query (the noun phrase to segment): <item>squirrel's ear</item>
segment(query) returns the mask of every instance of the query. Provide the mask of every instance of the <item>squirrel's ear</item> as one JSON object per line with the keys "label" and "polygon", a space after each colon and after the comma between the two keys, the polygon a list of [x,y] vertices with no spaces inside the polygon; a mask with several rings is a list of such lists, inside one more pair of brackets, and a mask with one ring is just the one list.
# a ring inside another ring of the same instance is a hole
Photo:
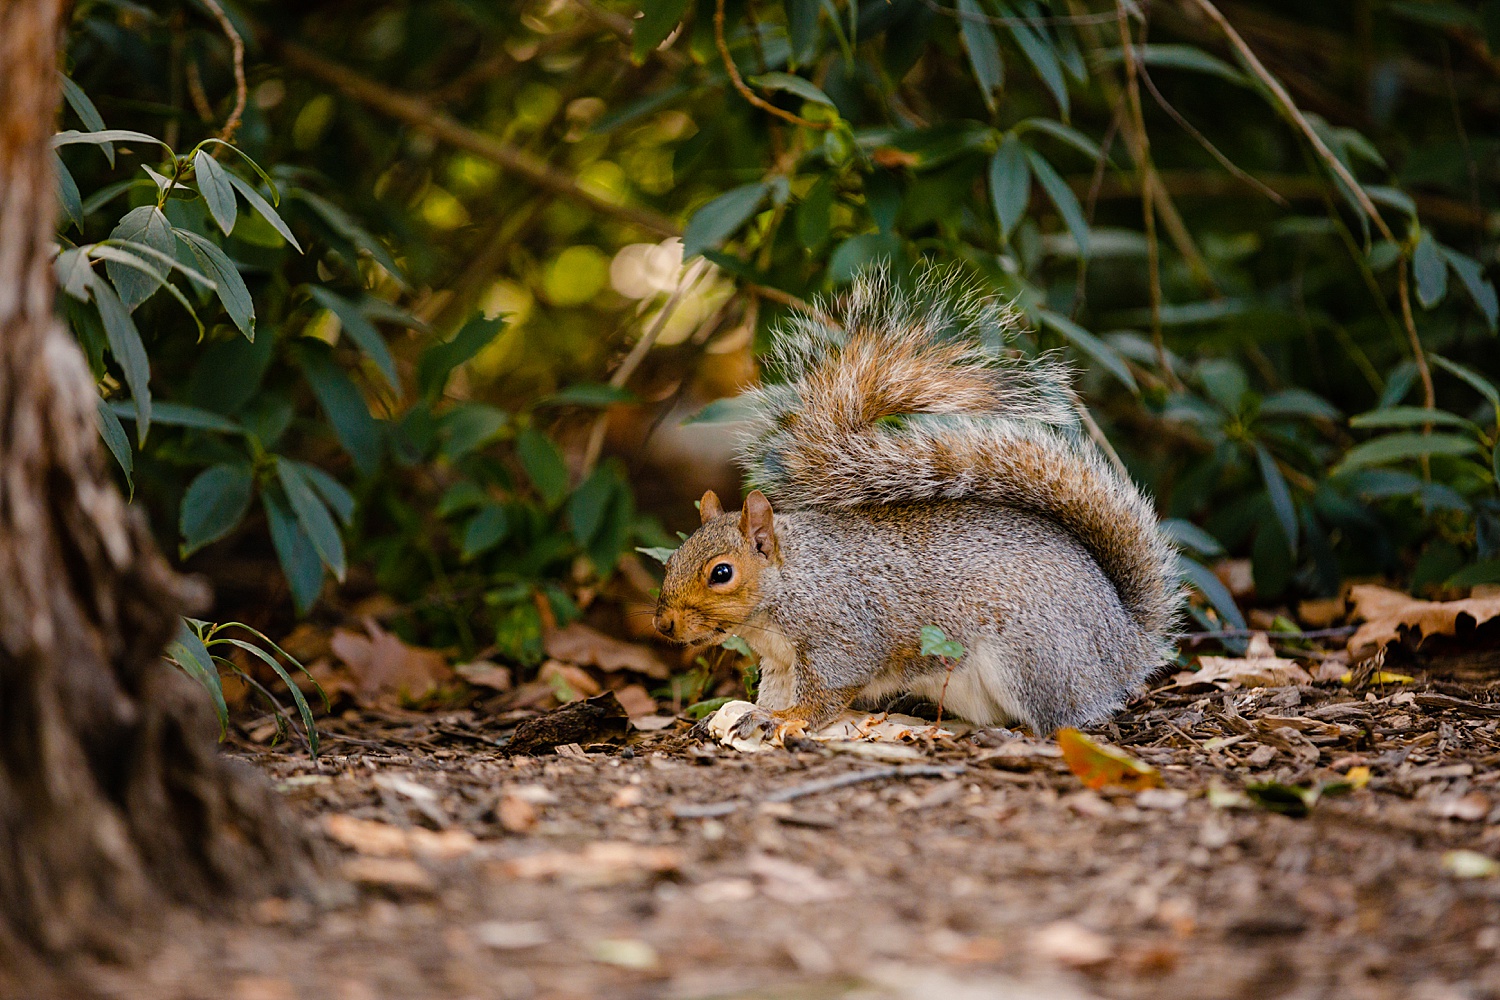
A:
{"label": "squirrel's ear", "polygon": [[707,490],[699,502],[701,523],[705,524],[723,513],[723,508],[714,490]]}
{"label": "squirrel's ear", "polygon": [[741,514],[739,527],[742,534],[757,552],[769,559],[776,551],[776,541],[773,523],[773,512],[770,502],[759,490],[753,490],[745,499]]}

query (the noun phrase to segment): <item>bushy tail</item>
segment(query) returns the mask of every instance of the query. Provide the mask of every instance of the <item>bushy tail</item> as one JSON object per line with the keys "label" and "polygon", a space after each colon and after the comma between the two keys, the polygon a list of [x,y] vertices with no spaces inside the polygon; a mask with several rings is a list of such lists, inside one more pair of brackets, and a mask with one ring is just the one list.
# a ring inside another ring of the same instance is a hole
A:
{"label": "bushy tail", "polygon": [[1126,608],[1148,633],[1163,643],[1172,634],[1180,601],[1172,547],[1161,530],[1151,504],[1079,431],[1066,366],[1051,357],[1029,358],[1007,349],[1018,317],[1011,308],[961,289],[950,271],[919,274],[914,292],[897,289],[883,269],[862,274],[841,304],[842,329],[800,316],[776,335],[769,364],[783,381],[747,393],[750,426],[740,456],[752,483],[785,508],[832,508],[974,498],[1023,509],[1050,518],[1077,536],[1114,583]]}

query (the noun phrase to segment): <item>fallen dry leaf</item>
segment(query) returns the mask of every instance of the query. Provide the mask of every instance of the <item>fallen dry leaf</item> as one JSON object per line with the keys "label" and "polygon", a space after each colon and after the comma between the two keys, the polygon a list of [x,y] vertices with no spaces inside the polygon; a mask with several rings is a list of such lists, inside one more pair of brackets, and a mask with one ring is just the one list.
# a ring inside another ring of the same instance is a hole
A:
{"label": "fallen dry leaf", "polygon": [[586,845],[581,852],[547,851],[509,860],[500,865],[503,873],[512,877],[526,879],[558,879],[574,887],[599,887],[643,880],[653,876],[679,871],[683,862],[681,851],[671,848],[612,841],[601,841]]}
{"label": "fallen dry leaf", "polygon": [[1162,787],[1161,776],[1155,769],[1114,748],[1098,744],[1076,729],[1066,728],[1058,731],[1056,737],[1058,745],[1069,768],[1078,776],[1085,786],[1096,791],[1109,785],[1117,785],[1133,791]]}
{"label": "fallen dry leaf", "polygon": [[671,669],[648,647],[619,640],[576,621],[565,628],[549,631],[544,640],[547,656],[581,666],[594,666],[607,672],[628,670],[643,674],[654,679],[667,679]]}
{"label": "fallen dry leaf", "polygon": [[369,705],[391,695],[415,701],[433,692],[437,687],[453,678],[453,672],[440,652],[408,645],[369,619],[365,624],[368,635],[363,635],[344,629],[335,630],[330,641],[331,652],[348,668],[352,682],[351,692],[359,702]]}
{"label": "fallen dry leaf", "polygon": [[332,814],[324,818],[324,829],[331,838],[363,855],[376,858],[408,857],[413,855],[440,860],[450,860],[473,851],[478,845],[477,839],[467,831],[455,829],[438,832],[420,828],[407,829],[376,821],[366,820],[345,814]]}
{"label": "fallen dry leaf", "polygon": [[639,684],[631,684],[614,692],[617,698],[622,706],[633,719],[642,716],[650,716],[655,714],[658,706],[656,700],[649,694],[644,686]]}
{"label": "fallen dry leaf", "polygon": [[1356,617],[1365,621],[1349,640],[1348,647],[1352,655],[1361,659],[1409,634],[1419,646],[1423,640],[1437,635],[1450,636],[1500,617],[1500,595],[1486,591],[1464,600],[1441,602],[1419,600],[1397,591],[1374,585],[1360,585],[1352,588],[1350,595]]}
{"label": "fallen dry leaf", "polygon": [[921,739],[950,738],[971,731],[973,727],[949,720],[940,728],[927,720],[911,716],[884,713],[874,714],[849,710],[817,731],[809,731],[800,719],[784,723],[769,735],[758,731],[747,737],[731,737],[730,732],[735,722],[754,707],[750,702],[736,700],[723,704],[707,722],[707,729],[718,742],[744,752],[755,752],[783,745],[786,738],[803,738],[827,743],[831,749],[887,759],[907,759],[904,747],[888,747],[895,753],[883,754],[876,744],[901,744]]}
{"label": "fallen dry leaf", "polygon": [[470,685],[483,687],[502,692],[510,690],[513,684],[511,671],[507,668],[486,660],[478,660],[462,664],[455,667],[454,671]]}
{"label": "fallen dry leaf", "polygon": [[1278,687],[1312,683],[1311,675],[1293,660],[1276,656],[1265,634],[1257,633],[1250,638],[1245,657],[1203,656],[1199,658],[1200,668],[1197,672],[1183,672],[1175,676],[1176,687],[1184,687],[1206,684],[1225,687]]}

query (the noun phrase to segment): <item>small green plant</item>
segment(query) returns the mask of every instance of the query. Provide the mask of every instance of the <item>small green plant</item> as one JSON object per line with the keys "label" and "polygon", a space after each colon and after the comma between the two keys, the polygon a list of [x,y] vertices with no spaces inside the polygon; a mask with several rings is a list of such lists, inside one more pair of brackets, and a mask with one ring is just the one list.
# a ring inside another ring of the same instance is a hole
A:
{"label": "small green plant", "polygon": [[278,728],[278,735],[284,735],[292,723],[283,705],[268,688],[225,656],[219,655],[214,651],[230,647],[240,649],[269,666],[287,687],[302,722],[312,757],[316,758],[319,751],[319,740],[309,704],[285,666],[263,648],[243,639],[224,634],[231,629],[241,630],[273,650],[312,682],[327,711],[330,707],[326,693],[303,665],[260,631],[238,622],[216,624],[184,617],[178,635],[167,647],[165,658],[203,686],[213,700],[220,723],[222,740],[227,733],[228,711],[222,687],[221,668],[236,676],[264,697],[271,706]]}
{"label": "small green plant", "polygon": [[922,627],[919,633],[921,656],[937,656],[945,667],[946,675],[937,706],[937,724],[941,725],[947,688],[952,676],[952,672],[966,652],[964,646],[955,640],[950,640],[941,629],[933,624]]}

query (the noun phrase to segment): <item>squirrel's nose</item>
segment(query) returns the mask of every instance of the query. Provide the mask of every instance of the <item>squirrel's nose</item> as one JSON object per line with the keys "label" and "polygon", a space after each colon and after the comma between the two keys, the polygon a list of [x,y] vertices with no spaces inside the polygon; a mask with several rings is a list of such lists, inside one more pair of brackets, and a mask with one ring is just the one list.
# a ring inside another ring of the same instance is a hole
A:
{"label": "squirrel's nose", "polygon": [[676,616],[668,612],[658,612],[654,618],[654,625],[659,632],[670,638],[675,637],[678,624]]}

